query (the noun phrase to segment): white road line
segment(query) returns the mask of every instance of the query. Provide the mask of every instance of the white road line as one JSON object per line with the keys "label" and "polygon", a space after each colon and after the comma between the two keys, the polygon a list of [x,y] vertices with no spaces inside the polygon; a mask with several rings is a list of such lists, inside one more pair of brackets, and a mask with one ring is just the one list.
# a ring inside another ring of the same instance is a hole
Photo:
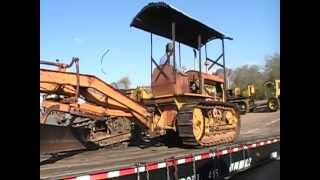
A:
{"label": "white road line", "polygon": [[272,121],[268,123],[265,124],[268,126],[272,124],[278,122],[276,121],[280,121],[280,118],[277,119]]}
{"label": "white road line", "polygon": [[243,133],[241,134],[249,134],[256,131],[261,130],[258,128],[254,128],[256,129],[253,129]]}

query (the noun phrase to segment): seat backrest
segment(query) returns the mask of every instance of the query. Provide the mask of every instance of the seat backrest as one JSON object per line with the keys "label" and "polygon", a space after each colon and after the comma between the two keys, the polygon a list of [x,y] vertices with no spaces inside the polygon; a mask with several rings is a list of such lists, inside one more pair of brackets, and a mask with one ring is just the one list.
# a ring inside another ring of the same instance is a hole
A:
{"label": "seat backrest", "polygon": [[171,95],[184,94],[182,93],[188,92],[188,76],[180,72],[178,72],[174,71],[172,66],[170,64],[166,64],[161,67],[163,73],[157,68],[154,69],[152,75],[152,81],[151,83],[152,93],[154,97],[167,95]]}

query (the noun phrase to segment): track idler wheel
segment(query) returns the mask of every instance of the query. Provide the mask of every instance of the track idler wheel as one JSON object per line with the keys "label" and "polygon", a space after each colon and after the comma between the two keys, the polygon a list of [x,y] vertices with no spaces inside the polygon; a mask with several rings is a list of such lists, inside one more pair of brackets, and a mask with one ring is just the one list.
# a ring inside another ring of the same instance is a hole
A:
{"label": "track idler wheel", "polygon": [[205,130],[205,126],[204,117],[202,113],[202,110],[199,108],[194,108],[193,111],[193,116],[192,120],[193,128],[193,133],[196,140],[198,141],[204,136]]}

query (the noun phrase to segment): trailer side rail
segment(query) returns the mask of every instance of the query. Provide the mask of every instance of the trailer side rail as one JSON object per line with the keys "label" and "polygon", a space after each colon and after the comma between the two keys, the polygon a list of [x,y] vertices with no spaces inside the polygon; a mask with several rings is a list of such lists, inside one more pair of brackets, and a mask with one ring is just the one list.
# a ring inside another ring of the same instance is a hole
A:
{"label": "trailer side rail", "polygon": [[[205,172],[213,179],[217,177],[226,177],[246,170],[259,164],[263,161],[275,159],[279,160],[280,148],[280,136],[271,138],[256,140],[255,142],[234,144],[232,146],[228,146],[218,150],[214,150],[210,149],[198,154],[192,154],[180,157],[179,156],[170,158],[157,162],[140,162],[133,166],[124,167],[120,169],[102,171],[84,172],[80,174],[65,176],[55,177],[55,179],[72,180],[92,180],[115,179],[121,179],[125,176],[125,179],[131,179],[130,176],[135,177],[132,179],[155,179],[150,177],[151,174],[161,170],[161,178],[166,177],[165,179],[170,179],[174,178],[182,180],[194,179],[204,179],[198,176],[203,176],[202,172],[204,167],[199,168],[202,161],[218,160],[221,162],[215,163],[217,168],[209,168],[209,170]],[[254,154],[257,156],[261,156],[261,158],[257,160],[252,159]],[[262,149],[273,145],[278,146],[267,150]],[[185,175],[186,171],[192,171],[191,175]],[[188,166],[188,170],[185,170],[186,166]],[[159,179],[159,174],[156,179]],[[194,167],[198,165],[198,167]]]}

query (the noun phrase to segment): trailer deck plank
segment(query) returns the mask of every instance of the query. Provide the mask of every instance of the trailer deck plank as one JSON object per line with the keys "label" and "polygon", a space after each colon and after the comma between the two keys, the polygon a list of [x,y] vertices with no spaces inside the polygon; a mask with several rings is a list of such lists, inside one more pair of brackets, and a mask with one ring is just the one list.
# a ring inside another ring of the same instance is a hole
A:
{"label": "trailer deck plank", "polygon": [[[229,145],[222,145],[213,147],[200,149],[190,149],[175,147],[170,148],[165,146],[157,147],[151,147],[143,149],[136,147],[129,147],[125,149],[100,149],[98,150],[81,152],[72,156],[64,158],[55,162],[46,164],[40,166],[40,179],[64,175],[81,174],[96,171],[107,171],[127,166],[132,166],[136,163],[141,162],[160,161],[167,158],[187,155],[192,154],[196,154],[209,149],[220,149]],[[241,129],[239,138],[237,139],[237,143],[244,143],[249,141],[253,141],[264,138],[279,136],[280,134],[280,111],[272,113],[251,113],[241,116]]]}

